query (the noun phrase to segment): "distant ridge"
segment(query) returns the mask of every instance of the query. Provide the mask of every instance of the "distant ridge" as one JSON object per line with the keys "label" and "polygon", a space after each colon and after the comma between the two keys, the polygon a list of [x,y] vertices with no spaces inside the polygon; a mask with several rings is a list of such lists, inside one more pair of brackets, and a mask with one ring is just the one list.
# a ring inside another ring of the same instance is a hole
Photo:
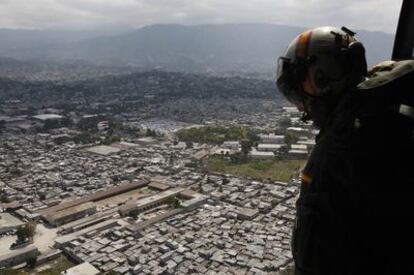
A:
{"label": "distant ridge", "polygon": [[[300,27],[266,24],[220,24],[212,25],[184,26],[180,25],[152,25],[119,35],[105,36],[99,36],[78,32],[72,32],[66,36],[56,31],[38,31],[0,30],[0,56],[26,60],[31,59],[70,62],[78,60],[101,65],[129,65],[150,68],[163,68],[169,70],[204,72],[238,71],[245,72],[273,72],[276,59],[284,50],[286,46],[294,37],[305,29]],[[393,35],[380,32],[357,31],[359,40],[363,42],[367,49],[368,63],[372,65],[390,58],[393,40]]]}

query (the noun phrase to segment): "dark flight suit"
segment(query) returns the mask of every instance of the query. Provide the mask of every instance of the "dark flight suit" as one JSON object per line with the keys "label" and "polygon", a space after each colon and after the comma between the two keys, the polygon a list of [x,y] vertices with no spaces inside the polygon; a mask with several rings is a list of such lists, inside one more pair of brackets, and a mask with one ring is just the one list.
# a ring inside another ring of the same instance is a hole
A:
{"label": "dark flight suit", "polygon": [[297,217],[292,240],[292,251],[295,261],[297,275],[308,274],[325,274],[329,275],[342,274],[414,274],[414,107],[414,61],[406,61],[383,67],[379,74],[359,85],[357,89],[343,96],[325,126],[317,137],[317,143],[303,172],[301,193],[297,203]]}

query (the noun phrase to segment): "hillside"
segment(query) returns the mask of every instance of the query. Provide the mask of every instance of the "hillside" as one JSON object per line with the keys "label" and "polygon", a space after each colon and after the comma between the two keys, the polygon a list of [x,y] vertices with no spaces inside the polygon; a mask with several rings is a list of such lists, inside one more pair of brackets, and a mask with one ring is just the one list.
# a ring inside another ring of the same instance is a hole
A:
{"label": "hillside", "polygon": [[[0,56],[26,60],[30,59],[66,62],[82,61],[100,65],[135,66],[151,69],[160,68],[176,71],[215,72],[233,71],[246,72],[273,72],[276,58],[283,53],[286,46],[296,35],[304,30],[303,28],[288,26],[265,24],[223,24],[221,25],[203,25],[193,26],[171,25],[152,25],[119,35],[101,36],[73,33],[64,37],[56,32],[43,33],[39,31],[0,31]],[[359,39],[366,45],[367,51],[368,63],[372,65],[390,57],[394,35],[379,32],[357,31]]]}

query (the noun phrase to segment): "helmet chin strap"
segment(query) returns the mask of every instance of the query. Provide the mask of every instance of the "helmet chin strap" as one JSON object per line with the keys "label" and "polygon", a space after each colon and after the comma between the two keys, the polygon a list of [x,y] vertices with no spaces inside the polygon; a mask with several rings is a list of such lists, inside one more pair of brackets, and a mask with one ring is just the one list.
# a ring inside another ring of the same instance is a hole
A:
{"label": "helmet chin strap", "polygon": [[311,118],[310,114],[306,111],[305,110],[302,114],[301,119],[302,122],[306,122],[310,120]]}
{"label": "helmet chin strap", "polygon": [[305,97],[303,95],[302,100],[303,111],[302,113],[301,120],[302,122],[306,122],[310,120],[311,118],[307,105],[305,101]]}

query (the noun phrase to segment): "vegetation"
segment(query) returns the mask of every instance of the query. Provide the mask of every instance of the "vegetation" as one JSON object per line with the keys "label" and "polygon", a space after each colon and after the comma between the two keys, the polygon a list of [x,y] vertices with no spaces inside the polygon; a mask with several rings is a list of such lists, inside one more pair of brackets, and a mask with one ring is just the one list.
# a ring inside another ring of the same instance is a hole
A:
{"label": "vegetation", "polygon": [[45,121],[42,129],[43,131],[47,131],[58,128],[65,127],[70,127],[73,125],[72,121],[68,118],[62,118],[61,120],[51,119]]}
{"label": "vegetation", "polygon": [[294,267],[293,265],[291,265],[287,266],[283,271],[282,269],[279,273],[279,275],[293,275],[295,274]]}
{"label": "vegetation", "polygon": [[293,175],[299,171],[304,165],[306,161],[298,160],[253,160],[249,159],[246,163],[233,163],[222,157],[210,157],[207,161],[206,165],[209,172],[215,172],[231,174],[239,176],[249,177],[258,180],[263,180],[268,179],[280,181],[289,181]]}
{"label": "vegetation", "polygon": [[166,199],[166,203],[170,205],[170,207],[175,208],[179,208],[181,205],[180,200],[175,197],[170,197]]}
{"label": "vegetation", "polygon": [[23,225],[18,228],[16,233],[17,237],[17,242],[19,243],[23,242],[28,239],[32,239],[35,233],[36,225],[36,223],[29,222]]}
{"label": "vegetation", "polygon": [[97,132],[98,130],[97,125],[100,121],[104,120],[104,118],[100,116],[93,116],[91,117],[83,118],[78,122],[77,126],[79,130],[90,132]]}
{"label": "vegetation", "polygon": [[251,129],[240,127],[233,126],[231,127],[209,126],[205,127],[200,127],[196,128],[182,129],[176,133],[180,141],[188,142],[209,143],[220,144],[224,142],[229,140],[238,141],[247,140],[251,142],[259,140],[258,138]]}
{"label": "vegetation", "polygon": [[4,189],[0,189],[0,202],[3,202],[1,203],[7,202],[7,195]]}
{"label": "vegetation", "polygon": [[151,137],[157,137],[157,132],[155,130],[147,129],[146,132],[146,136]]}
{"label": "vegetation", "polygon": [[101,144],[104,145],[109,145],[116,142],[120,142],[121,141],[121,137],[117,136],[106,136],[104,140],[101,141]]}
{"label": "vegetation", "polygon": [[19,270],[14,270],[10,268],[8,268],[0,270],[0,275],[27,275],[27,273],[23,271]]}
{"label": "vegetation", "polygon": [[37,273],[39,275],[60,275],[62,271],[64,271],[72,267],[73,265],[69,260],[62,256],[55,262],[51,266],[51,268]]}
{"label": "vegetation", "polygon": [[98,138],[86,132],[84,133],[82,133],[74,137],[73,140],[76,144],[85,144],[94,143],[94,142],[99,140]]}
{"label": "vegetation", "polygon": [[294,144],[299,140],[298,136],[295,133],[287,131],[285,133],[285,137],[284,139],[286,144],[291,145],[289,144]]}
{"label": "vegetation", "polygon": [[6,123],[5,122],[4,120],[0,120],[0,133],[2,133],[5,128]]}
{"label": "vegetation", "polygon": [[[27,272],[23,270],[14,270],[10,268],[8,268],[0,270],[0,275],[26,275],[30,274],[45,275],[60,275],[62,271],[64,271],[72,267],[73,265],[72,263],[63,256],[62,256],[54,262],[53,263],[49,269],[42,271],[34,273],[31,272],[33,271]],[[28,260],[28,265],[30,268],[30,263]],[[35,259],[30,259],[31,262]],[[35,263],[35,260],[34,262],[31,263]]]}
{"label": "vegetation", "polygon": [[36,264],[37,260],[37,256],[33,256],[29,258],[26,261],[28,267],[30,268],[34,268]]}
{"label": "vegetation", "polygon": [[249,139],[243,139],[241,142],[241,152],[246,156],[248,155],[251,150],[251,149],[253,145],[253,141]]}

